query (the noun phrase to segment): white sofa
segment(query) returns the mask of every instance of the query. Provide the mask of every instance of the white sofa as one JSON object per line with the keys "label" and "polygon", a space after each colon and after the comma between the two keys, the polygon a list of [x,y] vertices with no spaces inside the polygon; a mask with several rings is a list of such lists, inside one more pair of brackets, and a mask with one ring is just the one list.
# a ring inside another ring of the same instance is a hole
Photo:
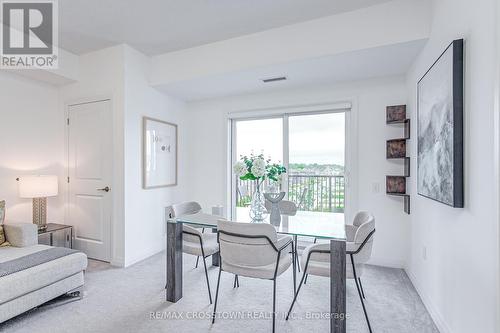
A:
{"label": "white sofa", "polygon": [[[84,271],[87,266],[87,258],[85,254],[77,252],[20,271],[0,278],[0,323],[64,294],[75,291],[82,287],[84,283]],[[50,248],[50,246],[38,244],[37,226],[33,224],[25,223],[21,224],[4,224],[4,229],[7,240],[12,246],[0,247],[0,264]]]}

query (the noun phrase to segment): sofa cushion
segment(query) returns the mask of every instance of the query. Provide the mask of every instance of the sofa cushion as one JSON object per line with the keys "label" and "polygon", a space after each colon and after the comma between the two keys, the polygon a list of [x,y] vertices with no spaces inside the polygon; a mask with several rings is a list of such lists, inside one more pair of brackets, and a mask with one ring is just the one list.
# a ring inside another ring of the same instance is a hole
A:
{"label": "sofa cushion", "polygon": [[[82,271],[86,269],[87,265],[87,258],[85,254],[79,252],[15,273],[0,278],[0,305],[13,299],[47,286]],[[0,263],[8,261],[33,253],[50,248],[49,246],[41,245],[35,245],[24,248],[10,247],[0,248]]]}

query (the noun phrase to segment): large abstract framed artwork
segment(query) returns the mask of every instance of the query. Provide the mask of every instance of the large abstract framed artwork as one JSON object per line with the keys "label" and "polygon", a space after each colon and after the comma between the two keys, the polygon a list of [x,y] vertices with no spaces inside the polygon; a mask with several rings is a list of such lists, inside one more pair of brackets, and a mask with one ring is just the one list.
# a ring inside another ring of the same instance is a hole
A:
{"label": "large abstract framed artwork", "polygon": [[418,194],[453,207],[464,207],[463,172],[463,55],[463,40],[454,40],[420,80],[417,85],[418,97],[418,165],[417,186]]}
{"label": "large abstract framed artwork", "polygon": [[177,184],[177,125],[148,117],[143,117],[143,188],[147,189],[178,185]]}

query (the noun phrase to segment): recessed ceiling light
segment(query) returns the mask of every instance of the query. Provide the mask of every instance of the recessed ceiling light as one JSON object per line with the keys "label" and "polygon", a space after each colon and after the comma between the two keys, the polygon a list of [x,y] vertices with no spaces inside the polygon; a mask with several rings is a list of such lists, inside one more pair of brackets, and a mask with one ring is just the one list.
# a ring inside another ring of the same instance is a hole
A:
{"label": "recessed ceiling light", "polygon": [[262,78],[262,82],[267,83],[281,81],[287,80],[287,77],[283,76],[279,77],[274,77],[263,79]]}

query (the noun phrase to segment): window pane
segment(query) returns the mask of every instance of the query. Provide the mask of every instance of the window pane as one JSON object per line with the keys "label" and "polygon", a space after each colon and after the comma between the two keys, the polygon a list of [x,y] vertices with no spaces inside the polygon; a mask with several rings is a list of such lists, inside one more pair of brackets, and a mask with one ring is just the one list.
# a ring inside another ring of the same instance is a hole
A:
{"label": "window pane", "polygon": [[[248,156],[252,154],[256,155],[263,154],[266,159],[270,158],[273,162],[282,163],[283,159],[283,118],[272,118],[274,119],[246,120],[236,122],[236,160],[239,160],[242,155]],[[240,208],[236,213],[236,220],[246,220],[248,216],[247,208],[251,200],[252,195],[255,189],[255,185],[253,181],[244,181],[237,179],[235,183],[236,185],[236,206]],[[246,216],[237,216],[242,213]]]}
{"label": "window pane", "polygon": [[322,212],[344,212],[344,176],[345,154],[345,115],[342,111],[338,113],[292,116],[289,119],[289,199],[297,203],[300,210]]}
{"label": "window pane", "polygon": [[239,160],[240,156],[253,154],[257,155],[262,153],[267,158],[271,158],[271,160],[277,162],[283,162],[283,121],[280,117],[273,119],[252,120],[244,121],[238,121],[236,124],[236,131],[237,135],[236,142],[236,159]]}

